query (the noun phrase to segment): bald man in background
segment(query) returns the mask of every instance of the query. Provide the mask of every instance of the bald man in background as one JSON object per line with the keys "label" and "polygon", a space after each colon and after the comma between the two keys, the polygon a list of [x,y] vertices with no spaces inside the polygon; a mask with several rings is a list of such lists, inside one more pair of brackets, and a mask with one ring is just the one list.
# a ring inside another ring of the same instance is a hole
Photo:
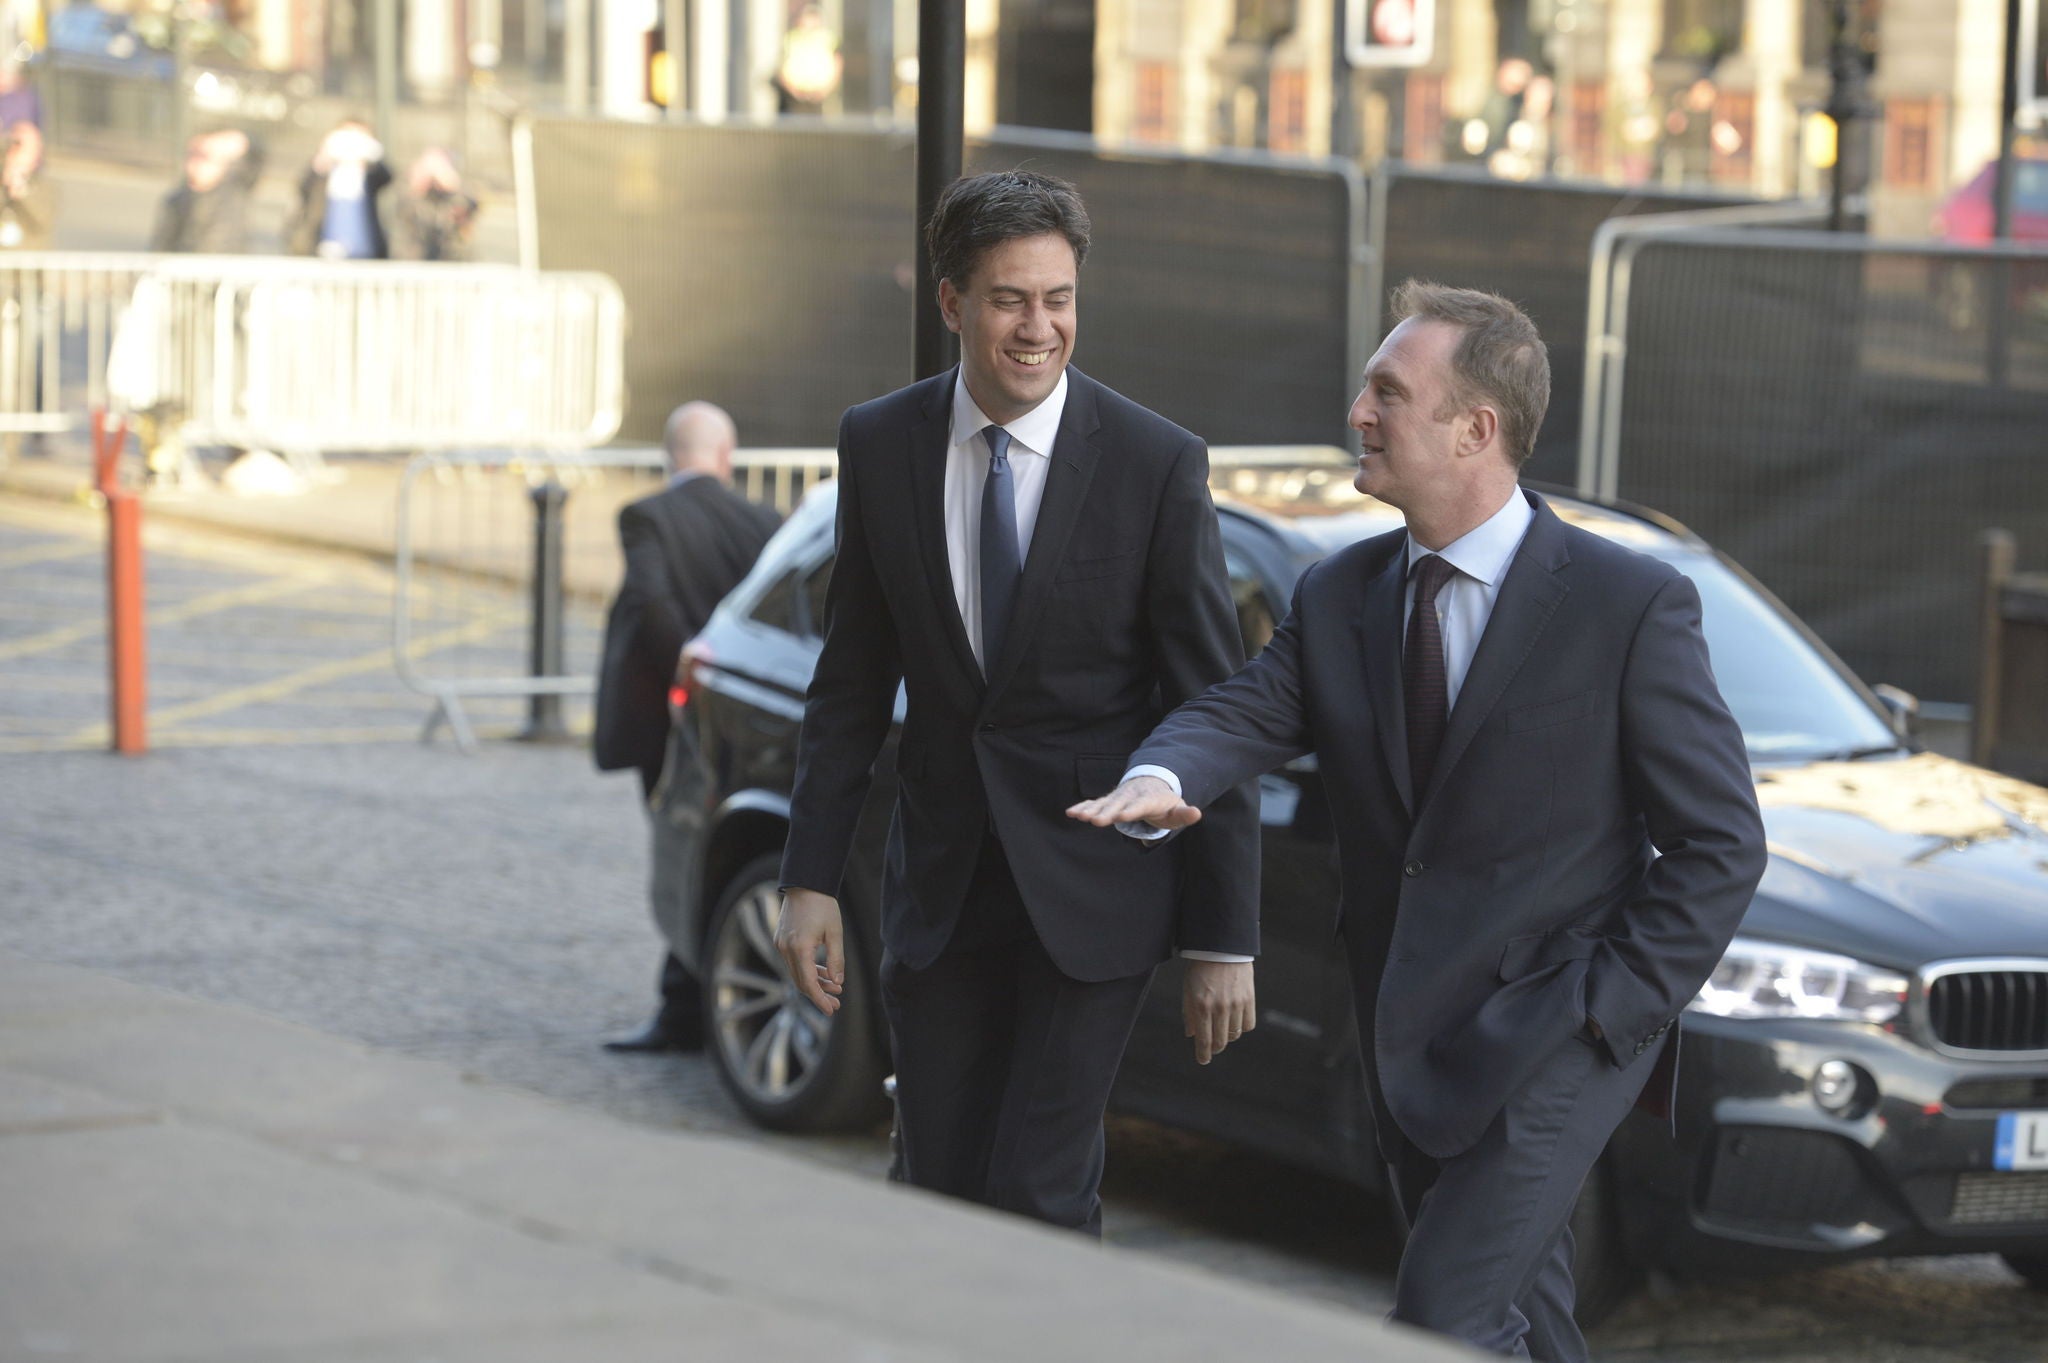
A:
{"label": "bald man in background", "polygon": [[[674,409],[665,425],[664,444],[671,471],[664,490],[624,506],[617,521],[625,562],[624,578],[609,612],[600,671],[593,745],[600,770],[638,769],[649,810],[662,774],[670,735],[669,695],[682,645],[702,629],[717,604],[747,573],[779,522],[775,512],[739,497],[730,487],[738,433],[729,414],[709,402],[693,401]],[[627,1053],[701,1050],[704,1039],[701,982],[671,953],[660,971],[661,1009],[641,1033],[605,1042],[608,1049]]]}

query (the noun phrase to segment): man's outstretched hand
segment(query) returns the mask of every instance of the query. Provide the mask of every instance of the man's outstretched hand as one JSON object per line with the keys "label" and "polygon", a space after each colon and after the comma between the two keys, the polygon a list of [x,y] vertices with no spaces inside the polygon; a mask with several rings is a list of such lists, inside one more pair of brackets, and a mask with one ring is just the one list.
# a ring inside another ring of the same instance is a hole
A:
{"label": "man's outstretched hand", "polygon": [[[791,886],[785,893],[775,944],[796,987],[828,1017],[838,1010],[845,980],[843,922],[837,899],[819,892]],[[817,959],[822,948],[824,961]]]}
{"label": "man's outstretched hand", "polygon": [[1153,776],[1142,775],[1131,778],[1107,795],[1078,803],[1066,810],[1069,817],[1101,827],[1109,827],[1123,823],[1142,822],[1161,829],[1174,830],[1185,828],[1201,820],[1201,811],[1183,801],[1165,781]]}

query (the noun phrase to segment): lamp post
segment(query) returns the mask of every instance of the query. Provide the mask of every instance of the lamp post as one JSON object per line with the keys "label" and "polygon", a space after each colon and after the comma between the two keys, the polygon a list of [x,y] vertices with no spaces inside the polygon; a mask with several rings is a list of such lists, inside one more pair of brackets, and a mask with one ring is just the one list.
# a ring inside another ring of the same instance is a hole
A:
{"label": "lamp post", "polygon": [[1825,0],[1829,8],[1829,66],[1831,85],[1825,111],[1836,126],[1836,152],[1830,191],[1829,231],[1849,230],[1849,201],[1862,199],[1869,182],[1869,138],[1865,126],[1875,113],[1867,93],[1867,75],[1863,46],[1856,38],[1852,7],[1854,0]]}
{"label": "lamp post", "polygon": [[919,31],[919,91],[916,152],[917,264],[914,364],[918,379],[938,374],[954,363],[953,335],[943,326],[922,229],[943,189],[961,174],[963,155],[965,36],[964,5],[957,0],[921,0]]}

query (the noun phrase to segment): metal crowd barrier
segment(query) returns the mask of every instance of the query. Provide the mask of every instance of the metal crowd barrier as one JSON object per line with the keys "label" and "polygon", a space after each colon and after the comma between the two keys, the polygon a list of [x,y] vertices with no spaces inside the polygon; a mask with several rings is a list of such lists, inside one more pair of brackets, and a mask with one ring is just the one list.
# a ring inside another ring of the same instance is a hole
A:
{"label": "metal crowd barrier", "polygon": [[2017,551],[2015,536],[1995,527],[1980,536],[1981,565],[1976,690],[1971,729],[1971,761],[2035,783],[2048,781],[2048,573],[2015,572]]}
{"label": "metal crowd barrier", "polygon": [[[1986,526],[2005,526],[2024,544],[2048,543],[2048,289],[2048,250],[2036,245],[1959,246],[1935,242],[1900,242],[1760,225],[1768,210],[1751,210],[1749,226],[1701,217],[1608,224],[1597,252],[1589,331],[1596,363],[1588,378],[1580,488],[1652,506],[1683,521],[1750,570],[1861,676],[1918,693],[1924,717],[1961,720],[1973,696],[1973,545]],[[1788,216],[1816,210],[1784,204]]]}
{"label": "metal crowd barrier", "polygon": [[[623,571],[614,521],[620,504],[653,491],[666,464],[658,450],[619,449],[524,456],[501,452],[437,452],[410,459],[400,480],[395,521],[394,664],[401,682],[435,702],[422,734],[423,742],[445,724],[463,751],[474,750],[478,717],[512,722],[523,705],[526,733],[537,738],[563,735],[562,702],[591,693],[601,640],[602,606]],[[494,622],[497,628],[450,641],[457,622]]]}
{"label": "metal crowd barrier", "polygon": [[165,257],[136,253],[23,253],[0,255],[0,434],[55,433],[84,428],[87,412],[108,404],[107,369],[115,333],[126,313],[137,282]]}
{"label": "metal crowd barrier", "polygon": [[[475,748],[479,716],[509,723],[517,718],[507,707],[525,703],[524,734],[555,739],[570,731],[560,706],[592,694],[602,631],[601,608],[616,589],[622,570],[615,520],[621,504],[656,491],[667,466],[661,451],[641,446],[566,455],[428,453],[410,460],[399,483],[392,651],[400,680],[435,703],[422,740],[446,726],[464,752]],[[1347,494],[1355,461],[1345,451],[1329,446],[1218,447],[1211,451],[1212,486],[1234,495],[1292,504],[1320,502]],[[736,453],[733,482],[742,495],[787,514],[812,489],[836,475],[836,453],[829,449],[753,449]]]}
{"label": "metal crowd barrier", "polygon": [[[499,447],[566,452],[601,443],[617,431],[622,408],[625,307],[617,285],[598,273],[534,273],[507,266],[392,263],[333,264],[306,259],[168,258],[149,275],[146,287],[162,286],[171,313],[168,337],[195,340],[210,354],[210,363],[160,370],[151,397],[181,410],[181,433],[189,443],[271,448],[297,455],[333,450],[388,451]],[[210,334],[203,338],[179,309],[204,306]]]}
{"label": "metal crowd barrier", "polygon": [[533,273],[511,267],[230,257],[40,253],[0,257],[0,432],[64,431],[82,426],[87,411],[107,405],[152,417],[161,434],[188,444],[271,448],[304,460],[332,450],[379,451],[499,447],[566,452],[604,442],[617,431],[622,410],[625,307],[618,286],[599,273]]}

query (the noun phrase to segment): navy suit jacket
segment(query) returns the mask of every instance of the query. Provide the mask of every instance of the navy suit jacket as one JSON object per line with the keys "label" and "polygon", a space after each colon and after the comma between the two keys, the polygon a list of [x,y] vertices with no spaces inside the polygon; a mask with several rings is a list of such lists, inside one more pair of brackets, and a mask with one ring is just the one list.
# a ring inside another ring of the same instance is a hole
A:
{"label": "navy suit jacket", "polygon": [[983,677],[956,606],[941,503],[950,438],[954,370],[847,411],[839,432],[838,554],[827,594],[825,640],[807,696],[781,882],[837,895],[876,757],[888,732],[900,682],[908,701],[897,758],[899,792],[884,860],[881,929],[885,950],[912,970],[929,965],[950,939],[988,832],[997,834],[1040,942],[1063,974],[1084,982],[1126,977],[1153,968],[1176,947],[1257,954],[1258,824],[1249,791],[1218,788],[1211,818],[1176,846],[1146,854],[1121,835],[1066,818],[1067,806],[1115,788],[1131,751],[1171,708],[1231,674],[1244,660],[1207,479],[1207,447],[1199,438],[1069,367],[1069,389],[1004,649]]}
{"label": "navy suit jacket", "polygon": [[1764,839],[1742,737],[1711,676],[1695,586],[1672,567],[1564,523],[1533,493],[1534,519],[1508,570],[1450,717],[1430,789],[1418,801],[1409,777],[1401,673],[1406,532],[1383,535],[1336,552],[1302,576],[1289,615],[1265,650],[1240,674],[1177,710],[1132,758],[1174,770],[1190,804],[1312,750],[1318,754],[1340,847],[1344,930],[1387,945],[1355,987],[1374,1015],[1359,1019],[1392,1118],[1411,1143],[1440,1159],[1469,1148],[1520,1085],[1590,1018],[1598,1022],[1615,1066],[1644,1063],[1713,969],[1744,914],[1764,866]]}

